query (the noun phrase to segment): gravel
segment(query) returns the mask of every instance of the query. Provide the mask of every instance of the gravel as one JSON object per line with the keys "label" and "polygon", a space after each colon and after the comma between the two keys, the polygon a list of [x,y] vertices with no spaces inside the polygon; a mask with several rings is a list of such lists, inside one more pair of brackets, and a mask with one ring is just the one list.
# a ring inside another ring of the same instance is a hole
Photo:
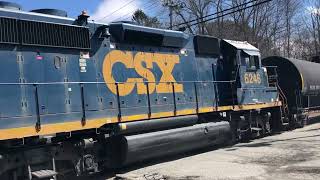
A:
{"label": "gravel", "polygon": [[304,128],[260,139],[254,140],[248,143],[242,143],[229,147],[205,150],[194,152],[173,157],[168,157],[156,160],[124,169],[108,179],[133,180],[272,180],[277,179],[282,180],[298,180],[302,179],[309,180],[315,180],[320,179],[320,124],[313,124]]}

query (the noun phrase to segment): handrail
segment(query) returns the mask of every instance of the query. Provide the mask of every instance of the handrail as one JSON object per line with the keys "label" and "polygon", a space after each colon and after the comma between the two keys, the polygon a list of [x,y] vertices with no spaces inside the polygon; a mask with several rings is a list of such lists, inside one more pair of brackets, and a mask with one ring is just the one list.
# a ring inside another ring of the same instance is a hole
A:
{"label": "handrail", "polygon": [[232,81],[164,81],[166,82],[161,81],[155,82],[157,81],[151,82],[152,81],[136,82],[114,82],[110,83],[106,82],[69,82],[54,82],[40,83],[36,82],[32,83],[0,83],[0,85],[57,85],[74,84],[116,84],[114,83],[121,84],[128,84],[145,83],[169,83],[167,84],[174,83],[230,83],[237,82],[234,80],[230,80]]}
{"label": "handrail", "polygon": [[[11,86],[16,85],[21,86],[25,85],[26,86],[30,86],[34,87],[34,93],[36,113],[36,117],[37,119],[35,127],[37,131],[41,131],[41,122],[42,118],[40,110],[39,93],[39,86],[50,85],[62,85],[75,84],[79,85],[80,91],[81,107],[81,111],[82,115],[81,122],[82,126],[86,125],[87,118],[86,113],[87,112],[86,108],[85,89],[85,85],[92,84],[114,84],[116,87],[116,92],[117,90],[116,96],[118,115],[118,122],[121,122],[122,118],[122,112],[123,108],[121,106],[119,88],[119,84],[130,83],[145,83],[147,87],[148,105],[148,117],[150,120],[152,113],[150,98],[149,85],[151,83],[164,83],[171,84],[173,92],[173,100],[174,110],[173,108],[174,115],[177,115],[177,104],[175,88],[175,84],[180,83],[193,83],[194,89],[196,108],[195,106],[196,113],[199,113],[199,108],[200,100],[198,96],[198,84],[205,83],[212,83],[215,85],[219,83],[230,83],[233,92],[233,84],[236,83],[236,79],[229,81],[192,81],[160,82],[151,82],[147,81],[143,82],[117,82],[113,83],[99,82],[54,82],[40,83],[36,82],[32,83],[0,83],[0,85],[7,85]],[[235,105],[235,100],[232,94],[233,106]],[[215,100],[217,101],[217,97]]]}
{"label": "handrail", "polygon": [[254,90],[261,90],[261,89],[265,90],[267,88],[265,87],[245,87],[240,89],[245,89],[245,90],[249,89]]}
{"label": "handrail", "polygon": [[320,108],[320,106],[311,106],[313,107],[303,108],[305,110],[319,110]]}
{"label": "handrail", "polygon": [[277,68],[277,66],[264,66],[262,67],[271,68]]}
{"label": "handrail", "polygon": [[80,84],[81,95],[80,93],[81,97],[81,103],[82,117],[82,125],[85,125],[86,121],[86,114],[85,107],[84,88],[83,84],[80,83],[79,86]]}
{"label": "handrail", "polygon": [[287,98],[283,92],[281,88],[278,84],[276,84],[277,86],[278,91],[279,89],[279,94],[281,98],[284,102],[284,109],[287,116],[289,112]]}
{"label": "handrail", "polygon": [[[234,96],[234,85],[236,85],[240,71],[240,66],[238,66],[234,79],[229,81],[218,81],[214,80],[210,81],[160,81],[156,82],[156,81],[132,82],[106,82],[102,81],[96,82],[81,82],[83,81],[75,82],[43,82],[21,83],[0,83],[0,85],[20,85],[33,86],[34,88],[35,103],[37,116],[37,122],[36,127],[39,131],[41,128],[41,117],[39,97],[39,90],[42,90],[37,86],[48,85],[80,85],[80,89],[82,117],[81,122],[83,126],[86,124],[86,111],[87,113],[86,106],[85,89],[85,85],[96,84],[112,84],[116,86],[116,92],[117,100],[116,98],[118,109],[118,121],[120,122],[122,117],[122,113],[123,107],[121,107],[121,104],[119,92],[119,84],[132,84],[145,83],[147,88],[148,112],[148,118],[152,118],[152,106],[150,100],[149,84],[155,83],[160,84],[158,83],[163,83],[172,84],[173,102],[174,107],[173,111],[176,116],[177,112],[177,107],[175,87],[176,83],[193,83],[194,87],[194,94],[196,106],[195,108],[197,113],[199,113],[199,107],[201,100],[198,95],[198,88],[200,83],[213,83],[215,87],[216,84],[223,83],[230,84],[232,93],[232,101],[234,107],[236,103],[235,101],[236,99]],[[287,99],[278,84],[277,85],[280,93],[279,94],[284,100],[287,105]],[[263,88],[249,88],[252,89],[265,89]],[[215,98],[216,101],[219,98]],[[191,102],[194,103],[194,101]]]}
{"label": "handrail", "polygon": [[[283,115],[288,116],[289,112],[288,105],[288,101],[286,96],[281,88],[278,83],[278,79],[277,66],[265,66],[267,69],[268,67],[268,81],[272,75],[272,80],[275,80],[275,82],[270,82],[269,80],[269,87],[271,84],[278,89],[279,94],[278,98],[279,96],[283,102],[282,110],[283,110],[285,114]],[[269,70],[272,69],[271,73]]]}
{"label": "handrail", "polygon": [[233,81],[235,82],[230,83],[231,88],[232,98],[233,107],[235,106],[235,102],[234,91],[233,87],[234,89],[234,85],[232,85],[237,83],[237,79],[238,75],[240,72],[240,65],[238,65],[237,68],[237,70]]}

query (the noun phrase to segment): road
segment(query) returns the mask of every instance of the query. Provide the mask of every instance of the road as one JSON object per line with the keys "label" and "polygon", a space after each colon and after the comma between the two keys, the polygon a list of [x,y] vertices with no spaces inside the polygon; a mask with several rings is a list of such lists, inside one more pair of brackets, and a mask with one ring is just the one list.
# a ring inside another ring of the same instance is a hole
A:
{"label": "road", "polygon": [[283,180],[315,180],[320,179],[320,123],[309,125],[304,128],[276,135],[254,140],[248,143],[242,143],[229,147],[205,150],[181,155],[177,157],[167,157],[160,160],[146,163],[142,165],[138,165],[123,170],[114,175],[109,175],[109,179],[142,180],[186,180],[244,180],[272,180],[276,179]]}

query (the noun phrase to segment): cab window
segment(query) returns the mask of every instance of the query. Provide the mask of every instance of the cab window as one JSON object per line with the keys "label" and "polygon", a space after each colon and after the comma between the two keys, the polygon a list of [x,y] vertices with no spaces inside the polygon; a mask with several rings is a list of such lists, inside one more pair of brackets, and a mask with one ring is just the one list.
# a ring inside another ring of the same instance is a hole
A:
{"label": "cab window", "polygon": [[257,56],[250,56],[250,60],[249,67],[247,68],[254,69],[259,69],[260,68],[260,64],[259,57]]}
{"label": "cab window", "polygon": [[243,53],[243,55],[241,59],[241,64],[242,66],[246,66],[247,69],[253,69],[251,70],[258,69],[260,68],[260,60],[259,56],[251,56],[247,54]]}

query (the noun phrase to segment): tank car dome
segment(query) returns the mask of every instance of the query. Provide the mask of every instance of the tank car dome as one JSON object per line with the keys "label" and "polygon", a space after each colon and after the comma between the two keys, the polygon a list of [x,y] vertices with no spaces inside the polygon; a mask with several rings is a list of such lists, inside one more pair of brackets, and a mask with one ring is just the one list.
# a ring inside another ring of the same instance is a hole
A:
{"label": "tank car dome", "polygon": [[20,4],[10,2],[2,1],[0,1],[0,8],[10,9],[15,10],[22,10],[22,6],[18,5]]}
{"label": "tank car dome", "polygon": [[67,14],[67,12],[63,10],[53,9],[37,9],[29,11],[32,12],[44,14],[58,16],[64,17],[68,17]]}

